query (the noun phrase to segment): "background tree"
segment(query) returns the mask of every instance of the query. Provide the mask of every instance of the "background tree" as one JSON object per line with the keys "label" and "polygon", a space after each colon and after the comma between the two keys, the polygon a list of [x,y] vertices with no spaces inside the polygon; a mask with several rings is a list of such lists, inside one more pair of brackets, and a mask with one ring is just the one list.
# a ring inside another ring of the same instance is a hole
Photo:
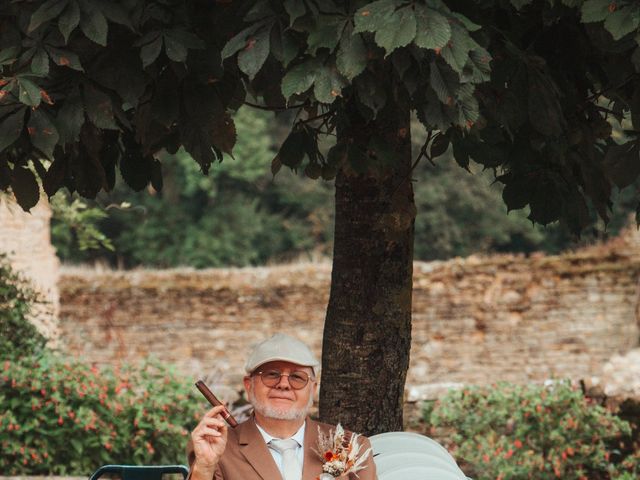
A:
{"label": "background tree", "polygon": [[[324,335],[321,416],[369,434],[402,427],[402,395],[409,358],[414,217],[410,115],[413,110],[429,132],[418,159],[438,157],[451,143],[456,163],[467,169],[471,160],[496,171],[508,209],[530,208],[530,219],[543,225],[559,220],[578,233],[589,221],[587,200],[604,220],[608,217],[613,187],[625,188],[638,177],[639,67],[638,2],[599,0],[527,1],[392,0],[333,2],[329,0],[240,1],[126,0],[55,0],[35,1],[2,2],[0,38],[3,73],[0,112],[0,189],[11,188],[25,210],[37,203],[38,185],[27,164],[32,162],[49,196],[64,186],[89,198],[114,187],[116,166],[132,189],[162,188],[160,151],[177,152],[181,144],[207,174],[212,164],[231,152],[237,135],[229,113],[244,103],[295,113],[290,132],[271,165],[274,173],[283,165],[304,171],[309,177],[335,178],[336,204],[332,283]],[[623,144],[614,142],[610,120],[619,122],[630,115],[632,129]],[[326,153],[317,147],[319,136],[335,136],[335,143]],[[53,160],[47,169],[41,158]]]}

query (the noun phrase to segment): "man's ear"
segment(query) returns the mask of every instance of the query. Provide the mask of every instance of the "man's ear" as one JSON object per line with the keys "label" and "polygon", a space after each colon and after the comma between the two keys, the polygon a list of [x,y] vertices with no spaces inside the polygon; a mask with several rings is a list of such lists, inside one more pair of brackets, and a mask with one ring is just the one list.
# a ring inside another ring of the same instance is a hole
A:
{"label": "man's ear", "polygon": [[252,384],[252,380],[250,376],[246,376],[244,377],[243,378],[243,382],[245,390],[247,393],[248,394],[250,392],[253,385]]}

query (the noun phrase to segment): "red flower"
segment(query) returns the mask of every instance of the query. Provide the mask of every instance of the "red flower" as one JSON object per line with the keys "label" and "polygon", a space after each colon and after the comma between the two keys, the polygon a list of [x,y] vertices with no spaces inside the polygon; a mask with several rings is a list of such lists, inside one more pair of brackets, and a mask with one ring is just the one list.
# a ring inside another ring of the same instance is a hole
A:
{"label": "red flower", "polygon": [[330,461],[332,460],[334,456],[333,452],[329,451],[327,451],[326,453],[325,451],[324,457],[326,461]]}
{"label": "red flower", "polygon": [[510,449],[505,453],[504,458],[507,459],[511,458],[514,452],[512,449]]}
{"label": "red flower", "polygon": [[62,416],[59,416],[58,420],[57,421],[58,425],[63,425],[63,421],[64,423]]}
{"label": "red flower", "polygon": [[522,448],[523,444],[522,443],[519,439],[516,439],[514,442],[514,446],[517,448]]}

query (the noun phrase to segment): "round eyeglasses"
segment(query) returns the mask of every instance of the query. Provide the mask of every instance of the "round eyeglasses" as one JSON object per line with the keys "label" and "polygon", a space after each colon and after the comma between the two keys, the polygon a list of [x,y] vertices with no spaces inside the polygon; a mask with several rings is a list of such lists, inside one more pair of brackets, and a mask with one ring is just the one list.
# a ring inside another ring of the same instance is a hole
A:
{"label": "round eyeglasses", "polygon": [[255,374],[260,376],[262,383],[266,386],[272,388],[278,385],[281,381],[281,377],[286,376],[288,379],[289,384],[293,389],[298,390],[303,388],[308,384],[310,377],[305,371],[295,371],[289,374],[283,373],[277,370],[267,370],[265,371],[257,371]]}

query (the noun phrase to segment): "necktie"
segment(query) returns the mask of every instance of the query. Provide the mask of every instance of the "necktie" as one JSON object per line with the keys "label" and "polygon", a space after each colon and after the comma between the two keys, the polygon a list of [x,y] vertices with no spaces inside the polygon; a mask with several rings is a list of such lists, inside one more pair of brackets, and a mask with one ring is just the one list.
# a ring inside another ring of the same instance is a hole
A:
{"label": "necktie", "polygon": [[296,449],[298,445],[297,441],[293,439],[274,439],[269,442],[269,447],[280,453],[282,456],[283,476],[283,480],[301,480],[302,471],[300,463],[298,461],[296,454]]}

